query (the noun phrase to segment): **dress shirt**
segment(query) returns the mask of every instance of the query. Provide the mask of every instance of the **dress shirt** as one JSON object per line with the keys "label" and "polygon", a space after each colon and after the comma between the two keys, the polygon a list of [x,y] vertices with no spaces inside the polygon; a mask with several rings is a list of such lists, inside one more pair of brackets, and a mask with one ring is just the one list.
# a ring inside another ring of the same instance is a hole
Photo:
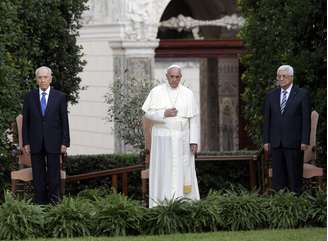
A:
{"label": "dress shirt", "polygon": [[46,101],[46,105],[48,102],[48,101],[50,90],[50,86],[49,86],[46,91],[44,91],[39,88],[39,95],[40,101],[41,103],[42,93],[44,92],[48,93],[45,95]]}
{"label": "dress shirt", "polygon": [[[293,84],[292,84],[286,89],[287,93],[286,100],[288,100],[290,94]],[[280,100],[280,105],[282,103],[283,95],[283,91],[286,91],[282,88],[281,87]]]}

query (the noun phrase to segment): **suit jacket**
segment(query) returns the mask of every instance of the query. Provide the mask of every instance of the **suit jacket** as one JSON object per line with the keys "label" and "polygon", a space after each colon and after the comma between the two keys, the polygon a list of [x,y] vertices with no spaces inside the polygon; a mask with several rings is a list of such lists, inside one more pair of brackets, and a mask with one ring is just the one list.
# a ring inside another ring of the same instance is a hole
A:
{"label": "suit jacket", "polygon": [[265,100],[264,113],[263,143],[269,143],[273,148],[281,146],[287,148],[299,148],[301,144],[309,144],[310,124],[310,112],[311,110],[309,94],[306,90],[293,85],[293,86],[289,95],[284,112],[281,115],[280,106],[280,95],[281,89],[279,88],[273,90],[267,93]]}
{"label": "suit jacket", "polygon": [[35,89],[31,91],[25,96],[23,108],[23,125],[22,129],[23,137],[23,145],[30,145],[31,153],[38,153],[42,150],[43,146],[48,153],[60,153],[61,145],[69,147],[70,143],[68,118],[66,97],[63,93],[52,88],[51,87],[49,94],[45,115],[42,117],[40,98],[39,93],[39,89]]}

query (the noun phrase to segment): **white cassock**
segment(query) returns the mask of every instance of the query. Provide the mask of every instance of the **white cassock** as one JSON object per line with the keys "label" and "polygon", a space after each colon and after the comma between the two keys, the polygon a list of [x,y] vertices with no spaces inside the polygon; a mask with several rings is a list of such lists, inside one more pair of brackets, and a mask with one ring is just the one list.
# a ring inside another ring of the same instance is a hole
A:
{"label": "white cassock", "polygon": [[[199,144],[199,126],[198,122],[199,116],[199,110],[192,91],[180,84],[177,88],[173,89],[167,84],[161,84],[151,90],[147,98],[142,107],[146,117],[154,121],[152,133],[149,174],[149,207],[155,207],[158,201],[175,198],[184,197],[195,200],[199,200],[199,192],[195,168],[195,160],[190,148],[190,143]],[[165,110],[174,107],[178,110],[176,117],[164,117]]]}

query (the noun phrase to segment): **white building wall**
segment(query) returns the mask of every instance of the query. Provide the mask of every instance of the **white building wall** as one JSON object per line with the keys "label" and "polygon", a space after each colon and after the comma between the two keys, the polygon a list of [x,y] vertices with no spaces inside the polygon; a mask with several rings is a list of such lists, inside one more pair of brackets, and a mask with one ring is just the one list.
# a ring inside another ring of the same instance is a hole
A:
{"label": "white building wall", "polygon": [[85,87],[85,90],[80,90],[80,98],[78,104],[69,107],[70,115],[69,113],[70,124],[71,146],[69,149],[69,155],[84,154],[95,154],[114,153],[114,138],[112,132],[113,125],[106,120],[108,106],[105,102],[105,97],[113,80],[113,57],[107,41],[91,39],[83,39],[83,35],[82,33],[79,42],[83,47],[84,58],[88,61],[83,71],[80,75],[82,80],[81,87]]}
{"label": "white building wall", "polygon": [[158,44],[156,37],[157,30],[160,18],[166,6],[170,0],[141,0],[136,1],[126,0],[88,0],[89,10],[84,13],[83,20],[83,26],[80,30],[80,36],[77,43],[83,46],[84,59],[88,62],[80,74],[81,80],[81,87],[86,87],[86,89],[80,91],[80,98],[78,104],[69,107],[69,118],[70,124],[71,146],[68,151],[69,155],[88,154],[104,154],[116,152],[113,125],[106,119],[108,106],[105,102],[105,95],[109,92],[109,87],[113,82],[114,76],[121,79],[124,75],[124,71],[120,73],[114,60],[118,61],[120,59],[128,61],[128,58],[141,57],[148,57],[150,64],[153,58],[154,50]]}

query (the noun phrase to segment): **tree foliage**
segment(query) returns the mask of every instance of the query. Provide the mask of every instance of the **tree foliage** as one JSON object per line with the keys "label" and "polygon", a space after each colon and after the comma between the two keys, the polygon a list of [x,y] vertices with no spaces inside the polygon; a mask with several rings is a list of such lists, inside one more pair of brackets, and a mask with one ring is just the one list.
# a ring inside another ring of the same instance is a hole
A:
{"label": "tree foliage", "polygon": [[289,64],[294,67],[295,75],[294,81],[296,85],[306,88],[310,91],[312,99],[313,107],[320,114],[317,136],[317,143],[321,150],[323,160],[326,160],[326,91],[327,87],[326,64],[326,0],[306,0],[302,1],[294,0],[277,1],[265,0],[253,1],[255,0],[240,0],[241,13],[245,17],[246,21],[241,31],[240,35],[246,46],[247,52],[242,58],[242,63],[245,67],[245,71],[242,75],[242,80],[245,87],[241,97],[243,102],[244,108],[243,114],[247,122],[247,130],[254,143],[261,144],[261,128],[263,120],[262,111],[265,93],[276,85],[275,76],[277,68],[283,64]]}
{"label": "tree foliage", "polygon": [[72,103],[77,103],[81,80],[77,73],[81,72],[85,63],[82,59],[81,47],[77,44],[76,39],[80,26],[80,20],[82,12],[86,9],[86,0],[1,0],[0,5],[0,113],[0,154],[1,164],[4,165],[3,159],[8,160],[8,151],[10,148],[10,142],[8,139],[8,134],[15,119],[21,110],[23,97],[35,84],[34,70],[39,66],[46,65],[52,69],[54,74],[53,83],[54,87],[66,93],[68,100]]}
{"label": "tree foliage", "polygon": [[68,101],[72,103],[77,103],[78,97],[78,93],[80,88],[79,84],[81,80],[77,75],[82,71],[85,63],[82,59],[81,47],[77,43],[78,30],[81,26],[80,21],[83,11],[87,9],[86,4],[87,0],[80,0],[76,1],[68,0],[17,0],[18,4],[18,15],[22,28],[22,33],[19,50],[17,56],[25,56],[28,61],[32,64],[33,70],[28,72],[29,75],[24,75],[25,79],[34,81],[34,69],[39,66],[45,65],[51,68],[54,74],[53,84],[55,88],[60,90],[67,94]]}
{"label": "tree foliage", "polygon": [[154,85],[154,80],[136,79],[132,78],[134,79],[124,81],[120,80],[116,80],[110,88],[110,91],[106,98],[106,100],[109,106],[108,109],[108,118],[110,121],[114,121],[115,129],[116,134],[124,141],[124,143],[138,149],[143,149],[144,145],[144,138],[142,120],[144,114],[141,108],[148,94]]}

